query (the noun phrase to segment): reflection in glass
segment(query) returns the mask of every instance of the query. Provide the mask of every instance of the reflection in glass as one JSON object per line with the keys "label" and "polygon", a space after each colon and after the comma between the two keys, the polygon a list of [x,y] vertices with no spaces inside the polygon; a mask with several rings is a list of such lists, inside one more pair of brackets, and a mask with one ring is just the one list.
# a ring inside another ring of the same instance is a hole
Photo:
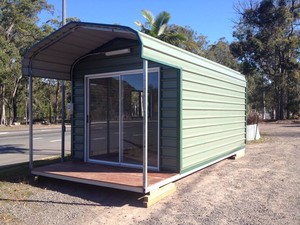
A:
{"label": "reflection in glass", "polygon": [[[89,113],[90,117],[89,146],[89,158],[95,160],[101,160],[105,161],[127,163],[131,164],[142,165],[143,159],[143,75],[140,73],[106,78],[94,78],[89,80]],[[158,88],[158,72],[149,73],[148,88],[148,116],[148,165],[154,167],[158,167],[158,111],[159,107],[158,100],[159,95]]]}
{"label": "reflection in glass", "polygon": [[118,77],[112,77],[108,78],[99,78],[90,80],[90,122],[90,142],[89,155],[90,159],[103,160],[117,162],[119,161],[119,81]]}
{"label": "reflection in glass", "polygon": [[[122,106],[122,113],[121,115],[123,128],[122,137],[122,142],[121,144],[122,148],[121,161],[125,163],[136,164],[142,164],[143,140],[143,119],[140,115],[141,109],[141,94],[143,90],[143,77],[139,74],[133,74],[131,75],[126,75],[121,77],[121,98],[123,103]],[[132,116],[132,107],[135,111],[137,116]]]}
{"label": "reflection in glass", "polygon": [[131,116],[134,117],[141,117],[142,114],[141,113],[142,107],[141,109],[142,97],[142,92],[138,91],[131,91]]}
{"label": "reflection in glass", "polygon": [[[122,98],[123,105],[122,110],[123,137],[122,138],[122,162],[134,164],[142,164],[143,160],[143,74],[134,74],[130,75],[122,76],[121,80]],[[149,87],[148,100],[148,108],[149,112],[148,125],[148,162],[149,166],[157,167],[158,159],[158,73],[149,73],[149,78],[148,83]]]}

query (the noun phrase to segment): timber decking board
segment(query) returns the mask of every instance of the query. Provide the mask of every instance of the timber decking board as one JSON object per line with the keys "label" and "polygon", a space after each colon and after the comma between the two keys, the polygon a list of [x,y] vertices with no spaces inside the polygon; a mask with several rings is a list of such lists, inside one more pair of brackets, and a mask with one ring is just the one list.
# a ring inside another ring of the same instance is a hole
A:
{"label": "timber decking board", "polygon": [[[33,174],[44,175],[51,175],[58,176],[58,178],[63,179],[63,177],[69,178],[77,180],[84,180],[88,182],[88,181],[92,181],[94,183],[105,183],[115,185],[119,185],[136,188],[143,188],[143,173],[141,169],[137,169],[120,167],[89,163],[78,162],[74,162],[70,161],[70,162],[59,163],[35,168],[32,171]],[[166,173],[160,172],[148,171],[148,180],[149,186],[153,185],[178,174],[175,173]]]}

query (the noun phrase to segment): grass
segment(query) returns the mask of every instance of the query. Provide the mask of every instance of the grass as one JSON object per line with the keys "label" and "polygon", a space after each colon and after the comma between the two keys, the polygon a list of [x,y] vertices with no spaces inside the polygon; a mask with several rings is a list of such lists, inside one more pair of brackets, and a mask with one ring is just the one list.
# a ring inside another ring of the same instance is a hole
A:
{"label": "grass", "polygon": [[[0,169],[0,181],[3,181],[18,183],[18,182],[25,183],[30,183],[32,178],[29,167],[29,163],[25,162],[27,163],[22,163],[9,166],[6,166]],[[47,165],[55,163],[59,163],[61,160],[59,156],[54,156],[56,157],[50,157],[45,159],[34,161],[34,166],[37,167],[45,165]],[[69,160],[69,156],[68,155],[65,159],[65,160]],[[0,189],[1,187],[1,182],[0,183]]]}
{"label": "grass", "polygon": [[[0,173],[0,201],[0,205],[6,203],[10,203],[10,201],[19,201],[28,200],[34,193],[35,188],[34,181],[34,176],[31,175],[28,163],[22,163],[20,164],[12,165],[1,168]],[[42,160],[34,161],[34,165],[36,167],[60,162],[60,157],[53,157]],[[7,214],[3,214],[2,215],[0,211],[0,221],[6,221],[7,223],[11,223],[15,222],[15,218],[11,217]],[[69,160],[68,156],[65,160]]]}
{"label": "grass", "polygon": [[266,135],[266,134],[262,132],[261,134],[261,138],[257,140],[249,141],[246,142],[247,146],[249,144],[258,144],[265,143],[271,141],[271,138]]}
{"label": "grass", "polygon": [[[2,184],[0,190],[1,190],[0,197],[1,199],[13,199],[14,201],[27,199],[31,197],[33,195],[33,191],[31,189],[28,184],[20,183],[13,183],[7,182],[3,181],[5,182],[0,182]],[[6,200],[8,201],[10,200]]]}

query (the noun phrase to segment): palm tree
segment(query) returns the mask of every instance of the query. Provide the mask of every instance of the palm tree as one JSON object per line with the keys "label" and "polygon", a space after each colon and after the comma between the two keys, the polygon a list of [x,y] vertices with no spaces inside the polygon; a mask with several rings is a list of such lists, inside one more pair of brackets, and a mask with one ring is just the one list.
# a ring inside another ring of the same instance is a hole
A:
{"label": "palm tree", "polygon": [[150,11],[146,10],[142,10],[142,14],[145,19],[146,19],[146,23],[144,24],[138,21],[135,21],[135,24],[141,28],[141,32],[145,33],[151,36],[174,45],[185,40],[186,39],[184,35],[173,30],[168,26],[168,23],[170,19],[170,15],[168,12],[164,11],[160,13],[154,18],[153,14]]}

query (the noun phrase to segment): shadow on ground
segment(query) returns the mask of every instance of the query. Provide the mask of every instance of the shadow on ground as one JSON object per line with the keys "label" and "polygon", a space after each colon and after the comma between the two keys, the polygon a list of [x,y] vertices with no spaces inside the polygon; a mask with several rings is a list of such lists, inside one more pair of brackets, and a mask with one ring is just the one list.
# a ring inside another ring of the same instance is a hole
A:
{"label": "shadow on ground", "polygon": [[[0,198],[0,201],[20,202],[29,203],[36,203],[66,205],[98,206],[108,206],[121,207],[125,205],[129,205],[137,207],[143,207],[142,200],[143,194],[120,190],[79,183],[44,177],[36,177],[30,174],[28,163],[24,163],[0,169],[0,181],[4,182],[9,185],[17,184],[18,185],[27,185],[31,186],[25,188],[32,189],[33,193],[45,190],[47,191],[51,190],[55,194],[64,195],[61,201],[56,201],[52,199],[34,199],[34,193],[33,197],[20,199],[20,198]],[[61,161],[60,159],[50,160],[43,160],[42,165]],[[66,196],[71,196],[76,197],[71,199]],[[36,162],[37,166],[40,162]],[[1,191],[1,184],[0,189]]]}
{"label": "shadow on ground", "polygon": [[0,202],[3,201],[31,203],[37,203],[65,205],[98,206],[108,206],[121,207],[125,205],[129,205],[137,207],[143,207],[142,200],[143,194],[107,188],[84,184],[65,181],[50,178],[40,177],[35,181],[31,181],[29,185],[42,189],[50,190],[54,192],[58,192],[65,195],[71,196],[85,200],[84,203],[81,201],[77,202],[73,200],[69,202],[67,201],[42,200],[28,199],[15,199],[11,198],[1,199],[0,197]]}
{"label": "shadow on ground", "polygon": [[91,185],[65,181],[43,177],[39,177],[35,185],[37,187],[44,189],[44,188],[49,189],[53,191],[62,193],[83,199],[87,200],[95,205],[102,206],[110,206],[121,207],[125,205],[129,205],[137,207],[142,207],[142,200],[143,194],[120,190],[109,188],[102,187]]}
{"label": "shadow on ground", "polygon": [[28,148],[21,147],[17,145],[0,145],[0,154],[13,153],[24,153],[28,152]]}

